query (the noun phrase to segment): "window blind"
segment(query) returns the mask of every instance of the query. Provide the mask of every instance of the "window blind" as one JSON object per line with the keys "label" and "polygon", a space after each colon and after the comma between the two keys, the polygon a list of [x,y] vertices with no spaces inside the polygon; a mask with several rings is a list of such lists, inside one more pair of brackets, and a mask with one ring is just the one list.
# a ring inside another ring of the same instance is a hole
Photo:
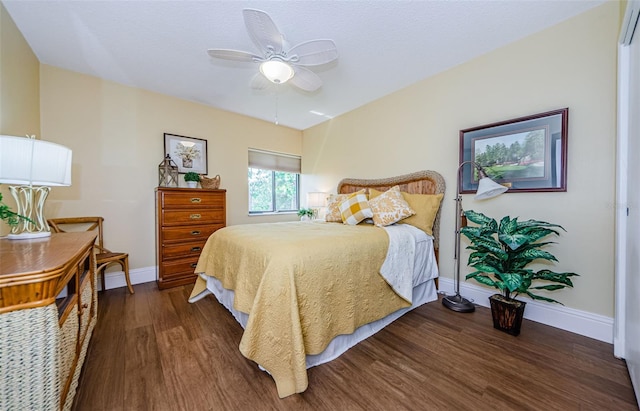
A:
{"label": "window blind", "polygon": [[254,149],[249,149],[248,154],[248,163],[250,168],[256,168],[282,172],[301,173],[301,157],[293,155],[272,152]]}

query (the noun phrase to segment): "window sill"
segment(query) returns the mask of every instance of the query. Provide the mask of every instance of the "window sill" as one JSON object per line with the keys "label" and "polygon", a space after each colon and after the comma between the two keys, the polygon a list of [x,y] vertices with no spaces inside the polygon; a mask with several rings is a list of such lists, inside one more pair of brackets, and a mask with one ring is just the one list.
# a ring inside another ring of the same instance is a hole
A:
{"label": "window sill", "polygon": [[249,213],[248,216],[251,217],[267,216],[286,215],[296,215],[298,211],[288,211],[284,212],[275,212],[255,213]]}

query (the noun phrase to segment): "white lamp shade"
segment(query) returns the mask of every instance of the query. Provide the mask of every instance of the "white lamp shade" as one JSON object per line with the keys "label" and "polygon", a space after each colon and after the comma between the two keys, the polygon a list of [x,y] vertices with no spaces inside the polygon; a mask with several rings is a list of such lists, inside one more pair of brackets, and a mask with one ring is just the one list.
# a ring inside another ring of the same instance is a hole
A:
{"label": "white lamp shade", "polygon": [[0,183],[22,185],[47,186],[71,186],[72,151],[66,147],[58,144],[26,137],[19,137],[0,135]]}
{"label": "white lamp shade", "polygon": [[325,207],[326,203],[327,194],[323,192],[310,192],[308,193],[307,194],[307,206],[311,208],[314,208]]}
{"label": "white lamp shade", "polygon": [[270,60],[263,62],[260,66],[260,72],[269,80],[274,83],[279,84],[284,83],[293,77],[294,73],[292,67],[288,64],[282,61],[278,60]]}
{"label": "white lamp shade", "polygon": [[488,177],[483,177],[479,182],[475,197],[476,200],[480,200],[489,199],[499,195],[507,191],[509,189],[504,186],[497,183]]}

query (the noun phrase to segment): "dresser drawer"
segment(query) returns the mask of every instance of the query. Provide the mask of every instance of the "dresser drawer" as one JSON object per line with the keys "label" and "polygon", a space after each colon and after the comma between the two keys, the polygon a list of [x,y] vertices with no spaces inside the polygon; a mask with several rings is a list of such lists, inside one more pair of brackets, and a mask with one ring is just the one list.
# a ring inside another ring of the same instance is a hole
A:
{"label": "dresser drawer", "polygon": [[159,289],[163,289],[180,286],[194,284],[198,276],[193,273],[189,273],[180,276],[168,278],[158,278],[158,285]]}
{"label": "dresser drawer", "polygon": [[182,258],[193,256],[199,256],[207,240],[203,241],[200,241],[188,243],[183,243],[172,245],[166,245],[162,247],[162,261],[169,259]]}
{"label": "dresser drawer", "polygon": [[223,192],[215,192],[200,190],[194,190],[195,192],[184,193],[176,192],[163,192],[161,201],[162,203],[162,208],[167,209],[201,208],[217,209],[222,210],[224,209],[225,197]]}
{"label": "dresser drawer", "polygon": [[223,228],[225,224],[215,224],[211,225],[201,225],[189,227],[171,227],[162,229],[163,244],[186,241],[207,240],[210,235],[217,230]]}
{"label": "dresser drawer", "polygon": [[93,278],[90,276],[85,276],[81,283],[80,292],[79,310],[80,322],[80,342],[82,343],[89,330],[92,319],[95,317],[95,310],[93,297],[94,291],[92,282]]}
{"label": "dresser drawer", "polygon": [[188,210],[166,210],[162,211],[162,226],[179,226],[199,224],[213,224],[215,223],[224,224],[225,218],[225,211],[221,209],[220,210],[210,209],[192,209]]}
{"label": "dresser drawer", "polygon": [[163,272],[163,280],[169,280],[176,277],[180,277],[186,275],[193,274],[198,261],[198,256],[186,258],[171,262],[165,262],[161,263],[162,268]]}

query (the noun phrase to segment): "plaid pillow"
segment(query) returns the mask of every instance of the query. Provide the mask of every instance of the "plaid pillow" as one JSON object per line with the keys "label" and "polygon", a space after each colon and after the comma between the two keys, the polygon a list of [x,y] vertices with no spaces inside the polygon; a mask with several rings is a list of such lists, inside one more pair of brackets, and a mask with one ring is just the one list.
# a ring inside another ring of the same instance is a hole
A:
{"label": "plaid pillow", "polygon": [[325,217],[325,221],[330,222],[343,222],[340,211],[339,207],[341,203],[349,198],[358,194],[364,194],[365,190],[363,189],[357,192],[346,194],[334,194],[330,195],[327,199],[327,209]]}
{"label": "plaid pillow", "polygon": [[366,194],[357,194],[349,198],[342,202],[339,207],[343,223],[349,225],[356,225],[365,219],[373,217],[373,212],[369,206]]}

